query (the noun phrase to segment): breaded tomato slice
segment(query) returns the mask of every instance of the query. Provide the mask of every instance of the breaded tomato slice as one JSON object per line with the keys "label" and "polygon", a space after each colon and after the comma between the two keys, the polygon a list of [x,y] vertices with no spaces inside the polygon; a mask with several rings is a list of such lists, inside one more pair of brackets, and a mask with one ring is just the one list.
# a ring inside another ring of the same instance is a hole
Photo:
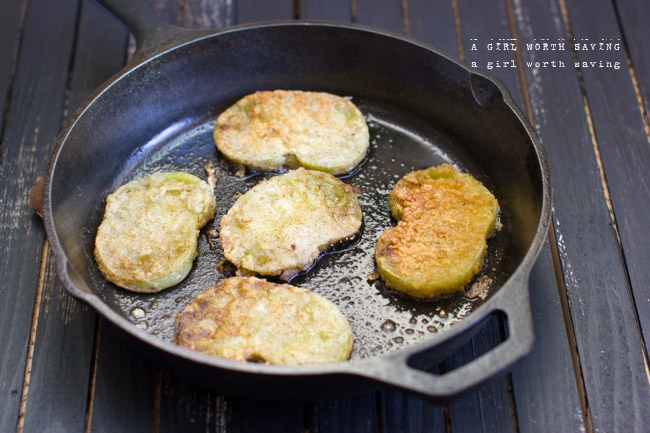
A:
{"label": "breaded tomato slice", "polygon": [[246,96],[224,111],[217,119],[213,134],[216,146],[223,155],[230,160],[258,171],[277,171],[283,168],[303,167],[322,171],[337,175],[348,173],[364,159],[369,147],[369,131],[363,115],[357,107],[348,99],[328,93],[281,90],[257,92]]}
{"label": "breaded tomato slice", "polygon": [[220,239],[225,258],[236,266],[240,275],[257,275],[278,276],[286,282],[299,272],[307,270],[319,256],[322,250],[339,241],[353,237],[360,230],[362,223],[361,207],[354,187],[344,183],[334,176],[323,172],[299,168],[263,181],[241,196],[221,220]]}
{"label": "breaded tomato slice", "polygon": [[497,200],[485,186],[468,174],[459,172],[447,163],[439,166],[409,173],[396,184],[389,195],[389,203],[392,214],[398,221],[396,226],[385,231],[378,240],[375,251],[378,273],[388,287],[418,298],[430,298],[462,290],[481,269],[487,249],[487,240],[495,230],[499,205]]}
{"label": "breaded tomato slice", "polygon": [[182,172],[161,172],[128,182],[107,197],[104,217],[96,235],[94,255],[99,268],[106,279],[121,287],[136,292],[157,292],[181,282],[190,271],[197,253],[197,241],[200,229],[214,218],[216,205],[213,189],[204,181],[193,175]]}
{"label": "breaded tomato slice", "polygon": [[176,342],[182,347],[220,357],[234,360],[286,365],[331,363],[344,361],[349,358],[353,343],[353,335],[348,320],[333,303],[321,296],[304,289],[286,284],[276,284],[253,277],[231,277],[201,292],[184,308],[177,322]]}

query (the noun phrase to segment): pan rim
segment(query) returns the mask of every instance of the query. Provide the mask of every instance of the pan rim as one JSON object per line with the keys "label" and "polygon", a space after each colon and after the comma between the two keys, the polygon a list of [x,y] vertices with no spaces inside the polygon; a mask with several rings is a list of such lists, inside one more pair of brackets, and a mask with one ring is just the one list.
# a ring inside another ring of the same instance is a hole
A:
{"label": "pan rim", "polygon": [[[528,275],[542,248],[551,220],[551,198],[550,171],[544,148],[533,127],[515,102],[505,85],[497,78],[486,72],[472,68],[457,58],[428,44],[404,35],[356,24],[309,20],[271,21],[229,27],[225,29],[206,31],[179,29],[175,40],[151,53],[137,55],[115,74],[89,95],[61,130],[52,152],[44,179],[43,202],[43,217],[47,236],[57,263],[58,275],[67,291],[75,297],[83,301],[121,330],[156,349],[206,366],[247,373],[284,376],[298,376],[340,373],[361,375],[365,365],[387,358],[408,358],[414,354],[433,349],[443,342],[463,334],[492,312],[500,309],[499,300],[517,284],[527,283]],[[384,37],[393,38],[435,53],[473,74],[481,76],[495,84],[501,92],[504,102],[515,115],[523,127],[535,151],[542,181],[542,199],[539,219],[536,232],[521,262],[516,269],[496,291],[494,295],[465,318],[443,333],[403,347],[395,352],[375,355],[371,357],[330,364],[290,366],[244,363],[211,356],[186,349],[138,328],[131,322],[113,310],[94,293],[87,292],[77,286],[70,276],[69,262],[56,229],[52,212],[52,184],[61,152],[74,128],[90,107],[120,80],[127,79],[131,73],[157,58],[194,43],[227,34],[272,27],[299,27],[304,26],[334,28],[371,33]]]}

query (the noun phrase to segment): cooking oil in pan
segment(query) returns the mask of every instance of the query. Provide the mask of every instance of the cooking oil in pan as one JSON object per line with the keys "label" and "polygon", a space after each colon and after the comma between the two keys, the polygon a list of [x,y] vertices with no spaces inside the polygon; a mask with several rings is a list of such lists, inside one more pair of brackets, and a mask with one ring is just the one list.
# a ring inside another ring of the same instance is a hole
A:
{"label": "cooking oil in pan", "polygon": [[[504,241],[499,233],[489,243],[486,266],[477,278],[478,296],[453,295],[434,300],[415,299],[388,289],[376,275],[374,248],[379,235],[395,224],[388,207],[388,193],[396,182],[408,172],[447,162],[474,173],[479,171],[448,137],[425,124],[411,123],[405,128],[403,118],[399,127],[383,120],[381,108],[359,105],[365,113],[377,112],[367,118],[372,140],[369,155],[357,169],[341,179],[361,189],[360,198],[364,218],[362,232],[354,239],[326,251],[308,271],[295,277],[290,283],[313,291],[333,301],[349,319],[355,338],[351,360],[381,355],[435,336],[470,314],[496,286],[502,283],[506,272],[499,267]],[[206,179],[205,167],[211,163],[216,179],[217,210],[215,219],[204,228],[199,239],[198,254],[193,269],[186,279],[178,285],[156,294],[141,294],[124,291],[106,282],[95,267],[91,267],[98,294],[106,303],[136,325],[165,340],[173,341],[176,316],[195,295],[217,282],[234,274],[234,268],[225,261],[216,235],[220,220],[240,195],[271,174],[247,173],[243,176],[235,175],[238,168],[218,155],[212,140],[213,121],[206,121],[164,142],[150,144],[151,153],[138,164],[130,163],[115,181],[115,187],[132,177],[163,170],[183,170]],[[91,261],[95,229],[101,219],[99,204],[96,218],[91,221],[87,236],[87,252]]]}

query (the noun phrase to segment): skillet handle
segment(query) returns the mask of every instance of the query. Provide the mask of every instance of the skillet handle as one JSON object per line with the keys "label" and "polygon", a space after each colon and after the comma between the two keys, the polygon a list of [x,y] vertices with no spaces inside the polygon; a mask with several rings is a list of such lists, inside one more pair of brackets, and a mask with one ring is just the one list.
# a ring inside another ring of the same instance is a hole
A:
{"label": "skillet handle", "polygon": [[[398,353],[377,363],[374,367],[357,372],[361,375],[390,386],[411,392],[434,401],[442,401],[447,398],[455,396],[507,371],[530,351],[534,342],[534,330],[528,290],[528,275],[518,281],[511,281],[508,288],[503,287],[494,296],[501,297],[494,307],[481,317],[486,318],[495,313],[505,316],[507,327],[507,338],[491,350],[466,364],[443,374],[432,373],[418,367],[429,361],[440,359],[441,355],[448,354],[450,349],[457,349],[459,345],[458,339],[466,341],[468,337],[464,332],[438,346],[429,347],[419,352]],[[471,328],[476,328],[480,323]]]}
{"label": "skillet handle", "polygon": [[137,43],[135,58],[146,57],[174,40],[178,43],[178,37],[183,37],[179,35],[190,33],[187,30],[174,26],[158,17],[156,13],[148,1],[144,0],[93,0],[100,6],[112,14],[130,29],[133,33]]}

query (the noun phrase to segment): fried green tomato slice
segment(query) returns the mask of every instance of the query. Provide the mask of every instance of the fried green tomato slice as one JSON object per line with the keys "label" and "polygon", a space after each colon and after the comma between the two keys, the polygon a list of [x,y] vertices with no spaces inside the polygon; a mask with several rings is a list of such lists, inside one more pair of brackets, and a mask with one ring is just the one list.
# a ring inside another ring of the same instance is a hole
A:
{"label": "fried green tomato slice", "polygon": [[255,275],[278,276],[286,282],[300,272],[308,269],[319,256],[322,250],[339,241],[353,237],[360,230],[362,223],[362,214],[356,188],[327,173],[299,168],[261,182],[239,198],[221,220],[220,239],[225,258],[237,266],[239,275]]}
{"label": "fried green tomato slice", "polygon": [[418,298],[432,298],[462,290],[482,268],[487,247],[486,239],[490,237],[496,228],[498,202],[491,192],[481,183],[468,174],[459,172],[450,165],[444,164],[424,170],[411,172],[398,181],[388,196],[392,215],[399,221],[396,226],[385,231],[378,240],[375,250],[375,256],[379,275],[388,287]]}
{"label": "fried green tomato slice", "polygon": [[161,172],[128,182],[107,196],[105,214],[96,234],[94,255],[99,268],[106,279],[121,287],[132,291],[148,293],[156,292],[177,284],[187,276],[191,269],[196,255],[199,232],[215,215],[216,202],[213,190],[206,182],[193,175],[182,172]]}
{"label": "fried green tomato slice", "polygon": [[257,92],[246,96],[224,111],[217,119],[213,134],[216,147],[227,159],[258,171],[277,171],[283,168],[296,168],[300,166],[337,175],[348,173],[365,158],[369,145],[369,131],[363,115],[349,99],[323,92],[278,90]]}
{"label": "fried green tomato slice", "polygon": [[231,277],[201,292],[184,308],[178,319],[175,340],[180,346],[211,355],[238,361],[260,362],[281,365],[317,364],[341,362],[348,359],[353,345],[353,335],[348,320],[332,302],[310,291],[286,284],[277,284],[253,277]]}

